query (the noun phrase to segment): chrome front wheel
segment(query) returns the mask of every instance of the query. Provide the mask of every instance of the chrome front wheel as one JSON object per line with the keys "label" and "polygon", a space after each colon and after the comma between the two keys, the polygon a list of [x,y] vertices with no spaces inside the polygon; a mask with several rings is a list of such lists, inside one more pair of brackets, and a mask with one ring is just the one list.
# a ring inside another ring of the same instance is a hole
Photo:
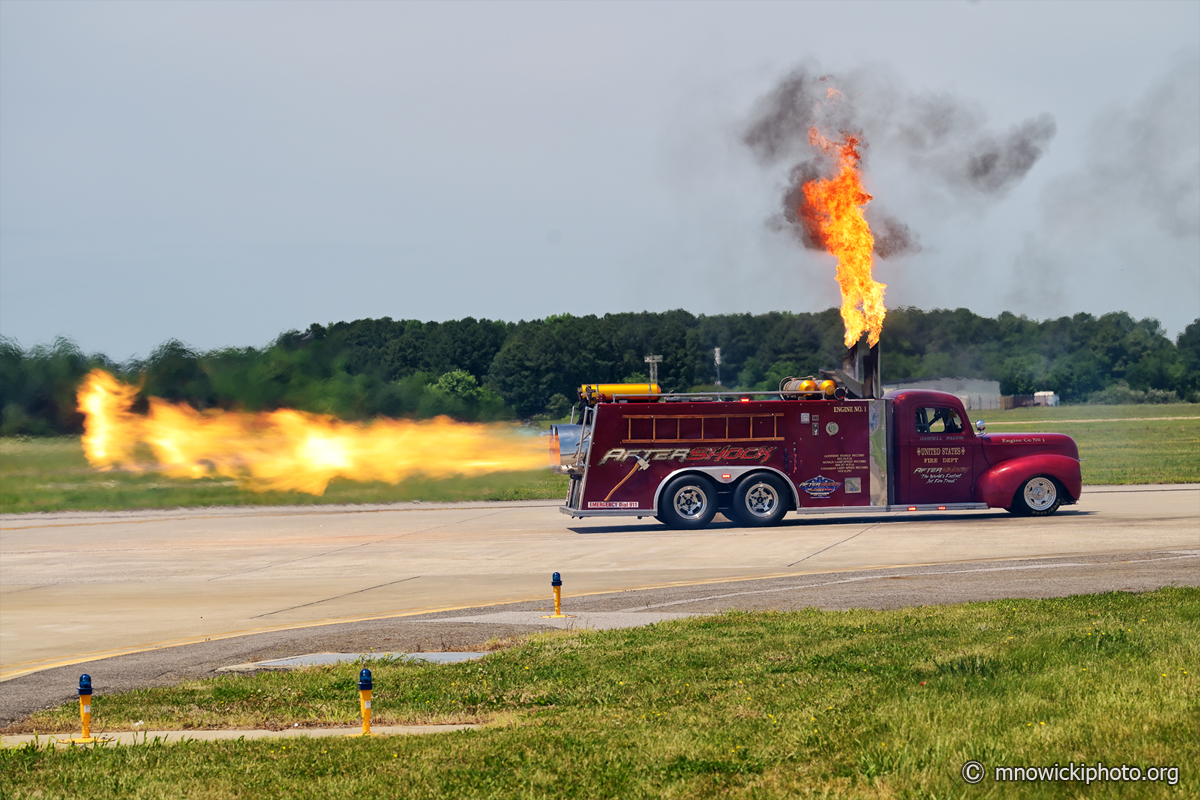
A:
{"label": "chrome front wheel", "polygon": [[1018,491],[1015,498],[1011,509],[1014,513],[1031,516],[1047,516],[1055,513],[1061,504],[1062,498],[1060,487],[1054,479],[1047,476],[1036,476],[1027,480]]}

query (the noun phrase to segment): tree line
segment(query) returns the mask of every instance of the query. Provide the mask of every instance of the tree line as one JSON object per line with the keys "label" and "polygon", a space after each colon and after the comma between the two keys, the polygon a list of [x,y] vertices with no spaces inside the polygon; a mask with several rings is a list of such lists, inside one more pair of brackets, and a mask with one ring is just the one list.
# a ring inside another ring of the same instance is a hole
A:
{"label": "tree line", "polygon": [[[784,376],[816,375],[819,369],[839,366],[844,350],[841,321],[835,308],[813,313],[695,315],[682,310],[584,316],[562,315],[515,323],[468,318],[440,323],[385,318],[311,325],[306,331],[288,331],[266,346],[197,351],[174,339],[161,345],[145,359],[116,363],[102,354],[85,354],[68,339],[24,349],[12,340],[0,338],[0,434],[53,435],[79,432],[83,426],[74,395],[87,371],[99,366],[140,387],[139,405],[152,395],[205,408],[264,411],[288,407],[356,420],[382,416],[425,418],[441,414],[468,421],[562,417],[570,409],[580,383],[647,381],[646,354],[663,355],[658,381],[666,390],[707,390],[720,383],[728,388],[772,390]],[[949,376],[998,380],[1004,395],[1054,390],[1067,402],[1200,401],[1200,318],[1172,342],[1155,319],[1136,320],[1126,313],[1082,314],[1042,322],[1004,312],[993,320],[963,309],[926,311],[903,307],[889,311],[881,341],[884,382]],[[713,355],[721,347],[722,363],[718,369]]]}

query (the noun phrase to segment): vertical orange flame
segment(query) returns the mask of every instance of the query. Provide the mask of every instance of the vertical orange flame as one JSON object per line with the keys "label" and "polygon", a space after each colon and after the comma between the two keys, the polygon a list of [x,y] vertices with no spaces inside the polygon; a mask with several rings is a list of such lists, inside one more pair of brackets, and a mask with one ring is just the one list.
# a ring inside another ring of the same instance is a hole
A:
{"label": "vertical orange flame", "polygon": [[886,312],[883,300],[885,286],[872,278],[872,255],[874,240],[862,209],[873,197],[863,189],[860,165],[859,138],[846,133],[842,142],[831,142],[814,127],[809,130],[810,143],[837,157],[839,174],[831,179],[816,179],[803,184],[805,201],[800,213],[828,252],[837,259],[837,278],[842,294],[841,314],[845,329],[845,345],[851,348],[865,332],[872,347],[878,342]]}
{"label": "vertical orange flame", "polygon": [[124,463],[135,469],[136,465],[132,464],[133,450],[140,436],[140,419],[129,410],[137,396],[138,388],[120,383],[109,373],[96,369],[88,375],[77,397],[79,410],[86,415],[82,444],[91,465],[101,469],[109,469]]}
{"label": "vertical orange flame", "polygon": [[140,471],[133,454],[139,445],[148,445],[157,463],[153,466],[171,477],[194,478],[221,476],[242,480],[253,490],[298,491],[321,495],[334,478],[395,483],[418,473],[432,477],[534,469],[546,465],[545,443],[511,425],[460,423],[443,416],[427,421],[380,419],[364,424],[347,423],[328,416],[285,410],[256,414],[215,410],[200,412],[188,406],[150,397],[148,415],[142,416],[130,412],[138,388],[122,384],[102,369],[89,373],[78,395],[79,408],[86,414],[83,447],[91,466],[107,469],[117,466]]}

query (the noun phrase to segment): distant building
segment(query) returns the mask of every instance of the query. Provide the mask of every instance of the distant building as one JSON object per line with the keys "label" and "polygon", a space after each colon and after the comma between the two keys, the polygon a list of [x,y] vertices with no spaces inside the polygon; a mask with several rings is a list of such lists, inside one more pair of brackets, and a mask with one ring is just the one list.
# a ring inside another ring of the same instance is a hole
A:
{"label": "distant building", "polygon": [[1060,399],[1056,393],[1049,391],[1040,391],[1033,394],[1033,405],[1038,406],[1058,406]]}
{"label": "distant building", "polygon": [[[907,380],[885,384],[883,388],[887,391],[898,389],[918,389],[948,392],[959,397],[967,410],[996,410],[1002,407],[999,382],[979,379],[953,378],[937,378],[925,380]],[[1057,404],[1057,395],[1054,402]]]}

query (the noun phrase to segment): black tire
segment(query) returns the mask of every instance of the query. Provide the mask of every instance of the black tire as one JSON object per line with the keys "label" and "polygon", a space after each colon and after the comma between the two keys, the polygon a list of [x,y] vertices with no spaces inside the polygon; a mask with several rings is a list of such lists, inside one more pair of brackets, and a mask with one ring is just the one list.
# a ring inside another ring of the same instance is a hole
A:
{"label": "black tire", "polygon": [[711,522],[717,511],[717,494],[715,486],[708,478],[698,474],[691,474],[678,477],[669,483],[660,497],[658,519],[669,527],[677,529],[701,529]]}
{"label": "black tire", "polygon": [[1042,474],[1029,478],[1015,493],[1010,512],[1019,516],[1048,516],[1054,514],[1062,503],[1064,495],[1063,488],[1054,478]]}
{"label": "black tire", "polygon": [[735,488],[730,508],[725,513],[737,524],[748,527],[759,527],[776,525],[782,520],[788,509],[789,490],[782,480],[770,473],[758,473],[743,478]]}

